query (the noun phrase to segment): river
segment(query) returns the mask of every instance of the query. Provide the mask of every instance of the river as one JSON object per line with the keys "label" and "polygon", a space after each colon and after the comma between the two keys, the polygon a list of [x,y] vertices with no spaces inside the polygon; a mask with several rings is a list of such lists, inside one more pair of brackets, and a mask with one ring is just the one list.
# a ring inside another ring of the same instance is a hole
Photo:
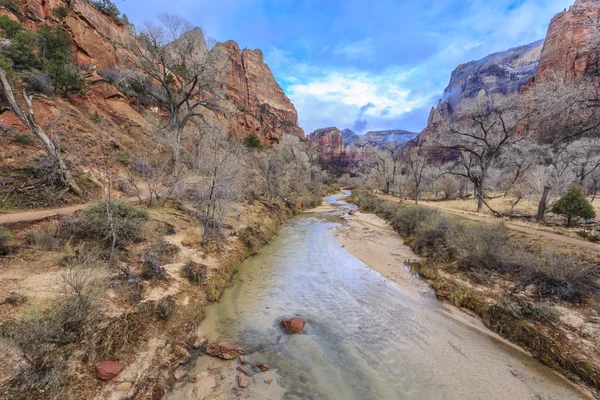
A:
{"label": "river", "polygon": [[[268,245],[241,265],[231,287],[227,289],[219,303],[209,306],[202,330],[210,340],[237,344],[248,350],[248,362],[270,364],[272,371],[252,377],[250,388],[235,392],[235,366],[204,356],[199,358],[189,374],[203,373],[210,385],[195,384],[183,379],[168,397],[172,400],[220,398],[365,400],[376,399],[509,399],[563,400],[587,398],[564,379],[525,353],[486,334],[453,316],[428,291],[418,296],[410,295],[351,255],[336,239],[334,230],[342,226],[341,211],[301,215],[286,222]],[[302,334],[286,335],[277,323],[282,317],[298,315],[308,322]],[[333,196],[326,199],[337,207],[352,207],[340,201],[341,196]]]}

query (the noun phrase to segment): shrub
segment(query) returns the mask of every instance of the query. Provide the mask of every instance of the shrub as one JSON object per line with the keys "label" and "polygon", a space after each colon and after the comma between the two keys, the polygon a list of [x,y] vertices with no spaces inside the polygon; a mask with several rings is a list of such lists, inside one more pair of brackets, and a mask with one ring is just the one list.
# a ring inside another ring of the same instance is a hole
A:
{"label": "shrub", "polygon": [[183,265],[181,269],[181,275],[189,281],[194,284],[198,285],[202,283],[206,279],[207,275],[208,267],[205,265],[199,264],[195,262],[190,260]]}
{"label": "shrub", "polygon": [[95,124],[99,124],[102,120],[102,119],[99,114],[98,111],[95,111],[90,118],[93,123]]}
{"label": "shrub", "polygon": [[55,251],[59,249],[59,241],[56,236],[57,230],[56,224],[49,224],[35,229],[27,234],[27,242],[31,245],[33,245],[37,248],[44,251]]}
{"label": "shrub", "polygon": [[146,254],[144,258],[142,266],[142,271],[140,275],[141,278],[148,281],[152,281],[165,280],[167,277],[165,269],[161,266],[157,257],[151,254]]}
{"label": "shrub", "polygon": [[456,257],[455,251],[449,246],[448,239],[451,235],[459,232],[463,226],[448,217],[435,212],[418,226],[411,244],[411,248],[417,253],[426,257],[434,257],[441,261],[450,261]]}
{"label": "shrub", "polygon": [[36,50],[35,43],[35,37],[34,33],[27,31],[20,31],[15,34],[10,43],[4,46],[1,51],[2,55],[11,62],[15,69],[22,70],[39,67],[39,61],[34,51]]}
{"label": "shrub", "polygon": [[431,215],[432,211],[423,207],[409,205],[407,206],[398,207],[395,214],[392,218],[390,222],[393,228],[403,237],[412,237],[416,232],[419,225],[427,219],[429,215]]}
{"label": "shrub", "polygon": [[20,1],[16,0],[0,0],[0,7],[4,7],[13,13],[18,16],[21,16],[22,12],[22,4]]}
{"label": "shrub", "polygon": [[249,148],[253,148],[260,149],[262,148],[262,144],[259,138],[258,138],[256,134],[252,133],[244,139],[244,144]]}
{"label": "shrub", "polygon": [[542,296],[556,298],[562,300],[579,303],[583,303],[590,297],[597,296],[600,290],[600,274],[597,269],[593,266],[580,263],[574,256],[551,253],[545,253],[537,263],[524,270],[520,279],[520,284],[523,286],[534,285],[537,293]]}
{"label": "shrub", "polygon": [[46,72],[38,70],[32,70],[26,72],[22,74],[23,81],[27,83],[27,90],[38,92],[49,96],[54,92],[53,87],[55,84],[54,82]]}
{"label": "shrub", "polygon": [[12,20],[6,15],[0,15],[0,31],[5,38],[10,39],[15,38],[16,34],[23,30],[22,25],[18,22]]}
{"label": "shrub", "polygon": [[63,20],[68,16],[68,9],[65,5],[60,5],[52,9],[52,14],[57,18],[62,21]]}
{"label": "shrub", "polygon": [[17,144],[26,146],[30,146],[34,144],[35,143],[30,134],[26,133],[17,132],[14,136],[14,142]]}
{"label": "shrub", "polygon": [[500,304],[515,317],[518,319],[530,319],[536,321],[547,322],[551,322],[555,320],[559,317],[559,313],[550,306],[525,300],[517,297],[507,297],[501,300]]}
{"label": "shrub", "polygon": [[[114,228],[117,238],[116,246],[123,246],[126,242],[137,240],[143,223],[148,219],[148,213],[133,206],[130,202],[124,200],[116,199],[110,201],[108,206],[112,215]],[[75,225],[75,236],[82,240],[92,239],[100,241],[107,247],[112,246],[112,232],[111,225],[108,219],[107,214],[106,202],[102,200],[82,212],[80,217]]]}
{"label": "shrub", "polygon": [[449,244],[457,254],[458,260],[458,265],[465,270],[488,270],[501,273],[515,272],[518,266],[513,263],[512,259],[516,249],[511,242],[508,230],[502,226],[492,226],[473,224],[469,224],[468,228],[455,232],[448,236]]}
{"label": "shrub", "polygon": [[320,196],[312,195],[306,195],[302,197],[301,204],[302,209],[309,209],[314,208],[320,205],[322,201],[321,197]]}
{"label": "shrub", "polygon": [[40,179],[44,183],[52,187],[59,186],[57,187],[64,186],[63,177],[58,160],[52,157],[44,156],[40,156],[36,162],[34,168],[35,176]]}
{"label": "shrub", "polygon": [[66,383],[68,369],[66,364],[62,346],[84,340],[99,317],[97,282],[89,275],[74,272],[70,275],[63,275],[63,280],[65,292],[47,310],[31,314],[21,320],[15,320],[10,327],[3,326],[2,335],[14,340],[18,343],[29,362],[27,367],[9,384],[14,388],[23,392],[35,390],[53,393]]}
{"label": "shrub", "polygon": [[157,318],[165,322],[170,320],[175,308],[175,302],[172,297],[168,296],[169,297],[159,299],[156,303],[155,310],[155,314]]}
{"label": "shrub", "polygon": [[160,263],[165,264],[172,262],[176,257],[179,253],[181,249],[176,245],[169,243],[162,239],[160,239],[155,242],[146,248],[143,253],[143,258],[147,258],[152,257],[156,258]]}
{"label": "shrub", "polygon": [[10,240],[10,236],[8,232],[4,227],[0,226],[0,255],[4,255],[8,253],[10,248],[9,245]]}
{"label": "shrub", "polygon": [[567,194],[566,194],[555,203],[552,209],[553,213],[566,216],[567,217],[566,226],[569,227],[580,218],[589,219],[594,218],[596,214],[593,207],[586,198],[582,190],[578,186],[573,186]]}

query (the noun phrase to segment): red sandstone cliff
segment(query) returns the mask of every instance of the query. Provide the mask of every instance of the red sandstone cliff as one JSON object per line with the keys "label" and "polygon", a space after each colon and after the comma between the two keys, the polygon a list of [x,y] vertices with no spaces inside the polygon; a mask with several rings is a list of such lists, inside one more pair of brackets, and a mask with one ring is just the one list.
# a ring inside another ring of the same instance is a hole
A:
{"label": "red sandstone cliff", "polygon": [[600,18],[600,1],[594,0],[578,0],[565,12],[559,13],[551,20],[541,55],[538,71],[535,79],[536,83],[542,83],[556,73],[563,74],[572,79],[582,78],[585,74],[597,76],[599,72]]}
{"label": "red sandstone cliff", "polygon": [[[224,94],[219,101],[220,105],[218,112],[204,111],[206,119],[219,126],[237,138],[244,138],[253,133],[265,143],[275,143],[285,134],[292,134],[304,138],[304,132],[298,125],[298,116],[295,108],[278,84],[269,68],[264,62],[262,52],[258,50],[241,50],[233,40],[215,45],[210,58],[215,75],[213,84],[222,86]],[[0,7],[0,14],[6,14],[33,29],[42,24],[61,25],[72,36],[74,60],[79,66],[91,72],[88,80],[93,98],[101,97],[105,99],[123,97],[118,90],[102,80],[95,72],[123,68],[131,69],[136,63],[136,58],[132,50],[135,38],[130,32],[128,26],[121,26],[84,0],[71,0],[67,2],[59,0],[21,0],[23,18],[19,18],[7,9]],[[53,15],[52,10],[61,5],[68,8],[68,16],[61,22]],[[198,40],[205,42],[201,30]]]}

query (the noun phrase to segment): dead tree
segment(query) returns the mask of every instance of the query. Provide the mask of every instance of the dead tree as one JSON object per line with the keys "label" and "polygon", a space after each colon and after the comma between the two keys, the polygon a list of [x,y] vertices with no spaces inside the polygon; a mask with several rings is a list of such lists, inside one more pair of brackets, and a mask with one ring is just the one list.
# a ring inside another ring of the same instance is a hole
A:
{"label": "dead tree", "polygon": [[48,155],[56,164],[60,171],[63,181],[67,187],[80,197],[84,197],[84,193],[72,175],[61,154],[60,150],[39,125],[36,120],[32,103],[33,96],[28,96],[24,90],[22,93],[28,112],[24,112],[18,104],[15,98],[13,88],[9,81],[4,70],[0,68],[0,79],[5,97],[9,104],[8,109],[15,114],[20,121],[41,141]]}
{"label": "dead tree", "polygon": [[150,92],[158,100],[167,104],[169,113],[169,128],[172,135],[171,140],[173,164],[173,173],[177,174],[180,155],[180,147],[185,127],[195,118],[203,119],[202,109],[217,109],[216,103],[207,98],[207,94],[215,91],[208,78],[213,75],[209,64],[208,53],[212,44],[209,40],[208,44],[201,29],[193,26],[180,17],[166,14],[159,15],[162,26],[158,26],[148,23],[140,36],[140,40],[135,43],[140,68],[153,80],[159,84],[162,92],[159,96]]}

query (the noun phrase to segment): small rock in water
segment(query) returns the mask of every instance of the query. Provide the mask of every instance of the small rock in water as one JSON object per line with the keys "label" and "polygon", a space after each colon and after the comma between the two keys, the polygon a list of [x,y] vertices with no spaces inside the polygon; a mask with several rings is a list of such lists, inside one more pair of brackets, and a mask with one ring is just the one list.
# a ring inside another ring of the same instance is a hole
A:
{"label": "small rock in water", "polygon": [[200,348],[208,343],[208,339],[204,337],[198,336],[195,340],[193,347],[197,349]]}
{"label": "small rock in water", "polygon": [[291,319],[284,320],[283,319],[281,323],[288,333],[297,333],[301,332],[304,328],[306,323],[305,322],[305,321],[298,317],[295,317]]}
{"label": "small rock in water", "polygon": [[239,347],[234,345],[226,344],[211,344],[206,348],[206,353],[212,356],[220,358],[226,360],[232,360],[240,356],[245,355],[245,351]]}
{"label": "small rock in water", "polygon": [[265,372],[269,371],[269,366],[265,364],[258,364],[255,366],[263,372]]}
{"label": "small rock in water", "polygon": [[245,355],[241,355],[240,357],[239,355],[239,361],[241,365],[246,364],[246,359]]}
{"label": "small rock in water", "polygon": [[237,370],[248,376],[252,376],[254,375],[254,371],[251,370],[251,369],[241,365],[237,367]]}
{"label": "small rock in water", "polygon": [[273,380],[271,379],[267,379],[269,380],[264,380],[264,383],[268,385],[269,385],[271,384]]}
{"label": "small rock in water", "polygon": [[238,386],[241,388],[246,388],[249,386],[249,382],[248,378],[244,375],[242,374],[238,374],[237,377]]}
{"label": "small rock in water", "polygon": [[174,376],[176,380],[179,380],[188,374],[188,373],[189,372],[182,368],[177,368],[174,373]]}

